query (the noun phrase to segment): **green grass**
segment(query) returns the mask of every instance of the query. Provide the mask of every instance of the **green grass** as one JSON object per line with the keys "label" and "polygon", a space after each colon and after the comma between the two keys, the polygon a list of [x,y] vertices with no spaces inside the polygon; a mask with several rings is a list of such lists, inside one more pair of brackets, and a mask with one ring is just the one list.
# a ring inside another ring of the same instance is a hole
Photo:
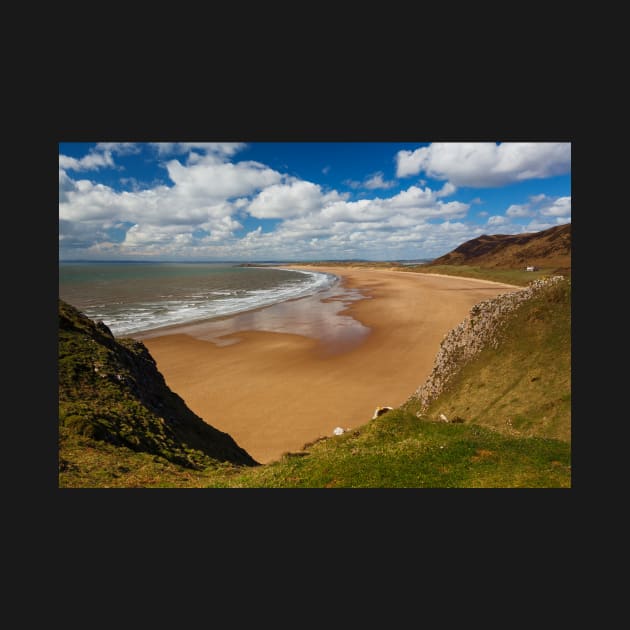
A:
{"label": "green grass", "polygon": [[[71,409],[61,403],[59,487],[298,488],[479,488],[571,487],[571,384],[570,380],[571,284],[567,280],[525,303],[509,317],[498,349],[486,348],[457,374],[446,390],[420,418],[416,401],[410,399],[406,404],[344,435],[330,437],[264,466],[248,467],[210,461],[198,470],[163,458],[159,452],[138,452],[127,444],[105,443],[92,433],[94,422],[84,431],[80,413],[75,413],[81,397],[73,397]],[[78,370],[76,386],[86,377],[84,368],[77,367],[70,347],[66,345],[60,355],[60,370],[69,378]],[[112,401],[117,383],[99,377],[95,382],[103,387],[105,399]],[[435,421],[441,412],[451,419],[458,416],[465,422],[456,424]],[[108,416],[100,410],[105,430]]]}
{"label": "green grass", "polygon": [[181,398],[167,387],[145,345],[131,339],[116,340],[107,329],[100,328],[74,308],[60,301],[58,343],[59,438],[60,458],[70,466],[77,451],[69,448],[73,437],[83,438],[160,456],[176,464],[193,469],[212,467],[218,460],[254,465],[254,460],[234,442],[231,437],[206,423],[189,409]]}
{"label": "green grass", "polygon": [[541,438],[512,438],[479,426],[430,422],[419,419],[411,412],[398,409],[371,421],[356,431],[327,439],[314,445],[307,456],[285,456],[281,461],[226,478],[225,487],[311,488],[316,487],[377,488],[530,487],[570,487],[570,445],[566,442]]}
{"label": "green grass", "polygon": [[410,412],[398,409],[386,414],[350,433],[325,439],[310,447],[307,455],[286,455],[277,462],[254,468],[242,468],[224,464],[197,471],[178,466],[159,457],[82,438],[73,438],[67,448],[78,452],[72,459],[79,464],[59,474],[62,487],[148,487],[245,488],[380,488],[571,487],[570,445],[563,441],[540,438],[512,438],[480,426],[431,422],[419,419]]}
{"label": "green grass", "polygon": [[553,274],[553,268],[543,268],[533,272],[529,272],[519,269],[501,269],[487,268],[465,265],[419,265],[405,267],[404,270],[416,273],[434,273],[487,280],[521,286],[525,286],[534,280],[546,277]]}
{"label": "green grass", "polygon": [[[442,412],[449,419],[458,416],[471,423],[479,423],[512,436],[537,436],[571,441],[571,282],[565,281],[548,288],[536,297],[524,303],[509,317],[503,330],[501,343],[497,348],[487,347],[456,374],[440,397],[429,405],[425,413],[429,418],[437,419]],[[420,410],[417,401],[411,399],[405,406],[413,412]]]}

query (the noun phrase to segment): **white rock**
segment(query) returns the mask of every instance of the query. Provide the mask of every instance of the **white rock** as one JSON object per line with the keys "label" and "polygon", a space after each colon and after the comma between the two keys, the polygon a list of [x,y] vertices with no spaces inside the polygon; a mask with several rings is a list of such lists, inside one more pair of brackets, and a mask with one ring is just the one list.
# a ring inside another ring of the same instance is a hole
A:
{"label": "white rock", "polygon": [[333,434],[336,435],[341,435],[345,432],[343,428],[341,427],[337,427],[333,430]]}
{"label": "white rock", "polygon": [[446,414],[441,413],[439,416],[442,421],[447,422],[449,421],[445,415]]}

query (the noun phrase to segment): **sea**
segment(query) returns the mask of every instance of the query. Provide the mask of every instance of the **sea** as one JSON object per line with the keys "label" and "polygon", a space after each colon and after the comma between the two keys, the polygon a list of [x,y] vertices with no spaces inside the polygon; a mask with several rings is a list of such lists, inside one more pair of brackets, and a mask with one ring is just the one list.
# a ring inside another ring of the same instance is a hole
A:
{"label": "sea", "polygon": [[[281,265],[245,266],[239,263],[131,262],[69,262],[59,261],[59,297],[77,308],[94,321],[103,321],[115,336],[129,336],[166,327],[216,319],[309,297],[331,298],[338,294],[339,278],[329,273],[283,269]],[[360,294],[344,291],[344,303],[361,298]],[[337,314],[342,303],[335,307],[336,321],[343,323]]]}

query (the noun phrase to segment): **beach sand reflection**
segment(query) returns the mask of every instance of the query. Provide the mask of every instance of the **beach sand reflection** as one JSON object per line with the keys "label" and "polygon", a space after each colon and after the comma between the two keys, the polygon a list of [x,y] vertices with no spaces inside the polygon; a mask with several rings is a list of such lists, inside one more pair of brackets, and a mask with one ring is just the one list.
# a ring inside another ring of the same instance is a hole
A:
{"label": "beach sand reflection", "polygon": [[187,334],[195,338],[212,342],[218,346],[232,345],[239,342],[238,333],[246,331],[259,331],[294,334],[319,340],[326,354],[344,352],[358,345],[369,333],[370,329],[357,320],[343,312],[352,302],[368,298],[356,289],[350,289],[337,284],[329,289],[308,297],[291,300],[254,310],[235,314],[226,317],[157,329],[133,335],[137,339],[156,337],[170,334]]}

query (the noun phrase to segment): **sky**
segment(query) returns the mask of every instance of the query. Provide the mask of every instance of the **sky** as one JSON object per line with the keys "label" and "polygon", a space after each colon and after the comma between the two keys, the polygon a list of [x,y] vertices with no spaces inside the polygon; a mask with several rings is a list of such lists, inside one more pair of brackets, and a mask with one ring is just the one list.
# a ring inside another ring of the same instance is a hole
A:
{"label": "sky", "polygon": [[571,222],[571,142],[477,142],[473,143],[323,142],[165,142],[157,143],[111,142],[89,143],[59,143],[59,260],[287,261],[362,259],[369,260],[431,260],[482,234],[512,234],[534,232]]}

